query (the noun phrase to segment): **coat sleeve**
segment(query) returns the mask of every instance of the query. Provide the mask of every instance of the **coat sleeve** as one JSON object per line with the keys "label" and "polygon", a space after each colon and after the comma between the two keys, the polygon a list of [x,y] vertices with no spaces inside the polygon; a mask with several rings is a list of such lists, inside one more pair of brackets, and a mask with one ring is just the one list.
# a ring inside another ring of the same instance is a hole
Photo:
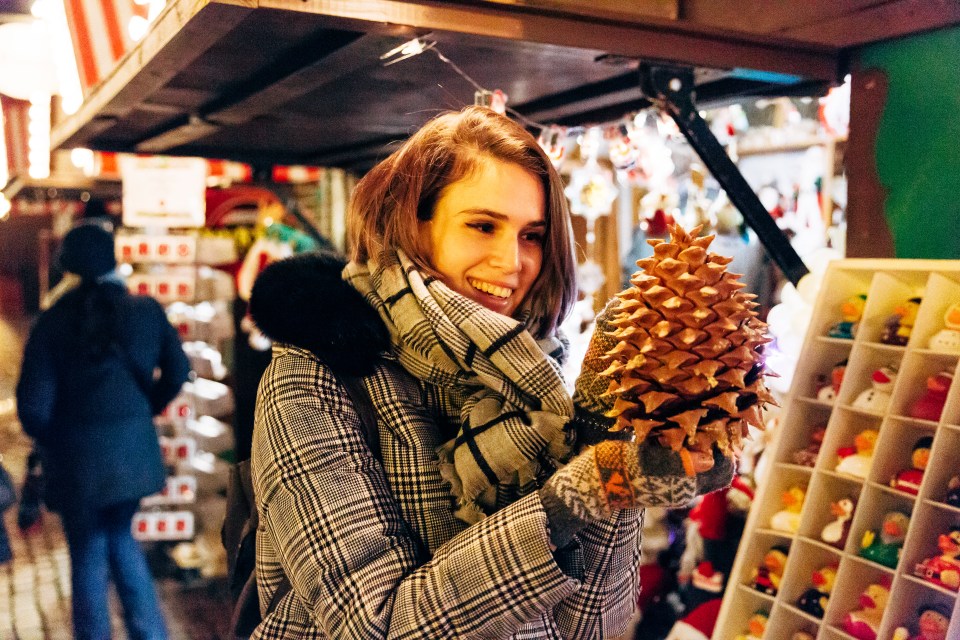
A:
{"label": "coat sleeve", "polygon": [[293,590],[255,631],[254,638],[300,637],[316,627],[331,638],[475,638],[506,637],[531,620],[542,617],[577,590],[580,583],[562,572],[550,551],[544,511],[537,494],[531,494],[456,535],[430,555],[405,522],[380,465],[364,443],[359,419],[349,400],[323,366],[307,357],[275,356],[260,386],[252,461],[261,528],[258,532],[257,569],[261,600],[268,603],[282,574],[289,576]]}
{"label": "coat sleeve", "polygon": [[18,417],[25,432],[40,443],[44,443],[49,433],[57,400],[58,390],[56,368],[56,360],[48,338],[45,319],[42,315],[28,337],[24,352],[20,375],[16,391]]}
{"label": "coat sleeve", "polygon": [[150,398],[151,408],[154,415],[160,414],[164,409],[176,396],[187,379],[190,372],[190,365],[177,332],[167,319],[161,307],[157,305],[159,313],[160,337],[161,341],[158,364],[160,371],[160,377],[155,381],[151,391]]}

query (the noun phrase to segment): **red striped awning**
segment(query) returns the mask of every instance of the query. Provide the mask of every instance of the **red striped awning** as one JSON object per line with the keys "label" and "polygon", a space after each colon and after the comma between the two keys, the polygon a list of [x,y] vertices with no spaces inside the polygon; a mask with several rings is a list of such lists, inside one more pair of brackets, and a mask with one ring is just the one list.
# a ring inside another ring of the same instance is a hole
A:
{"label": "red striped awning", "polygon": [[77,63],[81,85],[85,96],[89,95],[91,89],[108,76],[116,64],[134,44],[128,29],[131,18],[137,15],[146,18],[147,6],[137,4],[132,0],[64,0],[66,15]]}
{"label": "red striped awning", "polygon": [[6,149],[8,176],[28,175],[29,165],[28,145],[29,139],[28,131],[30,102],[0,94],[0,107],[2,107],[4,140]]}

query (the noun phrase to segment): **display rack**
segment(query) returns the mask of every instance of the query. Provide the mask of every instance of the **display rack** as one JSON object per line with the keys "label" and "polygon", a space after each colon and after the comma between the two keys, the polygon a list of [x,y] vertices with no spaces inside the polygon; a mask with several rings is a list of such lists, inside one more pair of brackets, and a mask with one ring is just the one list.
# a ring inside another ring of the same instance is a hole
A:
{"label": "display rack", "polygon": [[155,420],[163,459],[168,471],[166,486],[161,493],[144,498],[132,523],[134,537],[143,542],[169,545],[169,555],[178,568],[210,576],[221,573],[218,534],[225,510],[224,495],[228,474],[228,463],[221,458],[233,450],[233,432],[227,420],[233,412],[233,397],[229,386],[221,382],[228,374],[223,355],[224,345],[232,338],[233,328],[230,311],[234,288],[231,276],[210,266],[208,256],[223,253],[209,250],[208,243],[198,230],[138,229],[127,227],[116,235],[117,259],[130,270],[125,281],[133,294],[152,296],[164,305],[168,319],[180,335],[193,372],[180,393]]}
{"label": "display rack", "polygon": [[[960,607],[956,591],[914,575],[919,562],[939,555],[937,536],[960,524],[960,509],[946,503],[949,479],[960,472],[960,389],[957,353],[929,348],[930,339],[944,328],[944,314],[960,301],[960,261],[854,259],[831,262],[823,280],[793,384],[785,402],[778,435],[765,455],[771,456],[769,473],[758,491],[745,528],[713,637],[720,640],[748,637],[747,620],[759,610],[769,614],[765,638],[788,640],[800,630],[819,640],[852,640],[842,624],[848,613],[859,608],[860,596],[871,583],[890,583],[890,596],[876,637],[888,640],[901,625],[916,633],[917,607],[933,603],[952,613],[947,638],[960,638]],[[911,517],[902,549],[888,567],[860,556],[864,532],[879,530],[886,512],[900,511]],[[838,471],[838,449],[849,447],[859,432],[872,428],[878,431],[874,455],[864,478]],[[911,409],[925,391],[928,378],[944,371],[955,375],[938,421],[911,418]],[[803,611],[796,602],[810,588],[813,571],[835,563],[836,578],[822,618]],[[892,486],[891,479],[901,470],[911,467],[911,448],[922,435],[932,437],[929,462],[916,495]],[[790,548],[776,595],[767,595],[754,587],[754,572],[769,550],[777,545]],[[898,307],[914,296],[922,299],[906,346],[897,346],[880,342],[886,326]],[[887,406],[879,411],[854,402],[871,384],[871,373],[888,364],[898,369]],[[807,490],[796,533],[771,528],[771,517],[783,508],[780,497],[793,486]],[[826,543],[820,536],[825,526],[835,519],[829,505],[849,496],[856,502],[844,545]],[[867,294],[862,316],[852,339],[827,337],[831,327],[841,320],[840,305],[857,294]],[[834,401],[817,400],[818,382],[844,359],[847,366]],[[808,446],[813,429],[826,424],[823,441],[813,467],[796,464],[793,453]]]}

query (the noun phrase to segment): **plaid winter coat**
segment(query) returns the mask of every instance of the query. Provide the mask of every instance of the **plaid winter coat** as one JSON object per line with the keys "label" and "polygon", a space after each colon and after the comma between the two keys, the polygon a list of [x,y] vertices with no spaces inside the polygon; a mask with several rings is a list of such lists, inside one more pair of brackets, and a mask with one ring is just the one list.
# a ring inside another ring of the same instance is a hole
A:
{"label": "plaid winter coat", "polygon": [[[260,385],[251,460],[260,524],[257,537],[257,579],[261,603],[270,602],[285,573],[294,587],[252,635],[256,639],[364,638],[610,638],[624,631],[637,597],[642,511],[625,510],[580,532],[577,550],[552,553],[548,545],[547,518],[537,493],[527,495],[471,527],[454,517],[450,488],[441,482],[436,447],[456,433],[461,401],[456,390],[432,387],[391,366],[380,365],[363,380],[377,410],[382,462],[368,448],[359,417],[349,397],[325,362],[359,356],[363,339],[353,334],[351,340],[301,340],[307,347],[278,343]],[[273,318],[310,318],[314,329],[342,336],[357,327],[317,327],[314,320],[333,299],[330,293],[291,300],[289,281],[276,298],[255,290],[252,308],[270,308]],[[284,333],[255,311],[256,323],[269,335],[310,336],[310,327]],[[290,309],[301,302],[315,308]]]}

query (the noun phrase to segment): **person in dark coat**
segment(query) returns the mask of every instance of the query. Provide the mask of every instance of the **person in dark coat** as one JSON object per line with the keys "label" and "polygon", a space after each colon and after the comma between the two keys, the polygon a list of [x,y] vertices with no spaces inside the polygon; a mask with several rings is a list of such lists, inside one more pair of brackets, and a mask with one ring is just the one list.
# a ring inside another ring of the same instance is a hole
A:
{"label": "person in dark coat", "polygon": [[27,341],[17,393],[18,411],[23,428],[45,452],[46,504],[61,515],[71,557],[74,631],[77,640],[110,638],[108,580],[112,577],[122,604],[129,638],[140,640],[166,639],[167,632],[147,562],[139,543],[131,535],[131,521],[142,497],[161,491],[166,478],[153,418],[174,398],[189,375],[189,365],[178,336],[158,302],[151,298],[130,295],[115,271],[113,235],[98,221],[80,223],[65,236],[60,255],[62,268],[79,276],[82,282],[39,316]]}

